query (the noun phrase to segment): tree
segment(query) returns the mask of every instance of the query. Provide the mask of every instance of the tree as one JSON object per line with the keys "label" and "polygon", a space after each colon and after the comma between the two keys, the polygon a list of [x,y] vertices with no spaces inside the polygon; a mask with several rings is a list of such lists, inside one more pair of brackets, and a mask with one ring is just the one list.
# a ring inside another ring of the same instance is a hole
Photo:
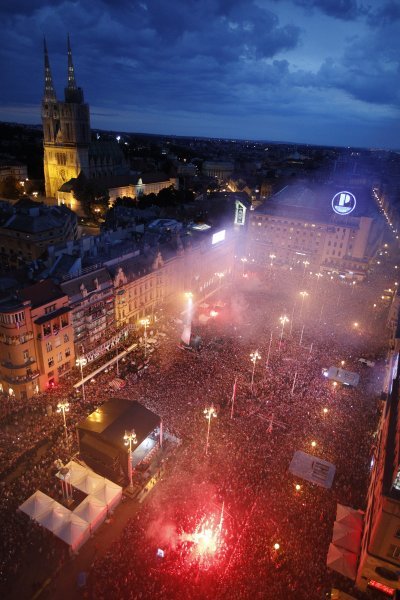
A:
{"label": "tree", "polygon": [[16,199],[23,195],[23,188],[19,183],[16,178],[10,175],[6,177],[0,181],[0,196],[7,199]]}
{"label": "tree", "polygon": [[108,207],[109,196],[108,189],[99,181],[92,179],[87,179],[85,175],[81,173],[74,184],[74,194],[76,199],[80,202],[85,214],[89,217],[97,217],[104,214]]}

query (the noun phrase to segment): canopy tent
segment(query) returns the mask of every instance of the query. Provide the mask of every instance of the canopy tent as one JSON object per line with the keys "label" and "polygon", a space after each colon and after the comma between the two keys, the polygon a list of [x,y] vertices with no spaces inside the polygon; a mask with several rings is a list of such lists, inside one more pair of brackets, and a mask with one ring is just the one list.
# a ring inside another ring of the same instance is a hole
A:
{"label": "canopy tent", "polygon": [[335,545],[345,549],[358,555],[361,543],[361,530],[348,527],[341,522],[335,521],[334,524],[332,541]]}
{"label": "canopy tent", "polygon": [[90,524],[75,514],[70,512],[69,516],[64,521],[59,528],[54,531],[53,533],[69,545],[72,551],[76,551],[86,542],[90,535]]}
{"label": "canopy tent", "polygon": [[336,521],[350,528],[362,531],[363,527],[363,517],[364,513],[353,508],[337,503]]}
{"label": "canopy tent", "polygon": [[50,510],[43,514],[38,518],[38,521],[41,525],[54,533],[57,529],[61,527],[64,522],[70,517],[71,511],[62,505],[55,501],[53,501],[53,504]]}
{"label": "canopy tent", "polygon": [[95,493],[104,486],[106,479],[102,477],[91,471],[87,470],[84,476],[76,481],[72,485],[77,489],[87,494],[93,494]]}
{"label": "canopy tent", "polygon": [[[65,465],[64,469],[68,469],[69,473],[69,477],[67,480],[74,488],[76,482],[82,480],[86,474],[88,470],[87,468],[74,461],[71,461]],[[57,473],[57,477],[60,477],[60,473]]]}
{"label": "canopy tent", "polygon": [[349,578],[354,581],[356,577],[357,569],[357,555],[331,543],[329,547],[327,558],[327,566],[331,569]]}
{"label": "canopy tent", "polygon": [[[122,498],[122,487],[99,475],[87,467],[80,464],[74,461],[70,461],[65,467],[70,471],[69,483],[74,487],[87,494],[87,498],[76,508],[74,512],[89,522],[91,522],[91,518],[87,518],[91,512],[96,514],[96,522],[97,520],[97,513],[102,511],[94,511],[92,506],[90,510],[86,505],[88,500],[91,499],[99,503],[109,511],[115,508]],[[83,504],[87,508],[81,508]],[[80,514],[81,509],[85,513]],[[96,523],[95,527],[99,526]]]}
{"label": "canopy tent", "polygon": [[42,515],[50,510],[55,501],[51,498],[45,494],[38,490],[28,498],[24,503],[20,505],[19,509],[26,514],[32,519],[37,521]]}
{"label": "canopy tent", "polygon": [[122,487],[106,479],[104,486],[98,490],[92,496],[104,503],[107,507],[108,511],[112,510],[118,505],[121,500],[122,496]]}
{"label": "canopy tent", "polygon": [[101,524],[107,516],[107,508],[106,504],[99,499],[89,494],[85,499],[74,511],[74,514],[90,524],[90,530],[95,531]]}

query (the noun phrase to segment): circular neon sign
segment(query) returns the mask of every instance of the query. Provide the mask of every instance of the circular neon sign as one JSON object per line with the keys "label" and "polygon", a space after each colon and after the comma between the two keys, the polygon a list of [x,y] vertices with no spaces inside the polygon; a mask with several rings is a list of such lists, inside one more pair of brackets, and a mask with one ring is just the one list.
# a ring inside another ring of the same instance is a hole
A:
{"label": "circular neon sign", "polygon": [[332,207],[335,213],[341,215],[347,215],[351,213],[355,209],[356,205],[356,200],[355,196],[351,193],[347,191],[343,191],[336,193],[332,200]]}

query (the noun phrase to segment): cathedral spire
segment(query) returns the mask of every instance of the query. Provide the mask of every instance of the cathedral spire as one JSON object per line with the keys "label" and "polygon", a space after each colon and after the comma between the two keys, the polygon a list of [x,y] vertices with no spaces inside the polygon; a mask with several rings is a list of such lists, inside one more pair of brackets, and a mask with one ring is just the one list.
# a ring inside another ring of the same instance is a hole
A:
{"label": "cathedral spire", "polygon": [[75,78],[74,68],[72,58],[72,54],[69,33],[67,38],[68,50],[68,83],[67,85],[69,90],[76,90],[77,88]]}
{"label": "cathedral spire", "polygon": [[72,54],[69,35],[67,36],[68,58],[68,77],[67,86],[65,89],[65,101],[68,103],[83,103],[83,93],[81,88],[77,87],[75,77],[74,67],[72,58]]}
{"label": "cathedral spire", "polygon": [[50,66],[46,42],[44,37],[44,58],[45,76],[45,80],[44,101],[56,101],[56,95],[54,89]]}

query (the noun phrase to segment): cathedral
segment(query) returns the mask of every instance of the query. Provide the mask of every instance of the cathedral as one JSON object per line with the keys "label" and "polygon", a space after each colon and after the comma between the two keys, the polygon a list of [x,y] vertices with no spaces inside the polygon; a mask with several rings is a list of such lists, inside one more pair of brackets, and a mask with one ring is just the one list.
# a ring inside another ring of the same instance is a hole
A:
{"label": "cathedral", "polygon": [[[92,140],[89,105],[84,101],[83,91],[76,83],[70,40],[68,35],[67,47],[68,51],[67,85],[64,91],[64,101],[57,100],[52,77],[46,42],[44,44],[45,88],[42,104],[42,118],[44,142],[44,169],[46,197],[60,200],[60,190],[71,188],[73,182],[81,173],[88,179],[99,179],[106,180],[117,175],[128,175],[129,171],[122,152],[116,142],[112,141]],[[69,204],[70,207],[79,212],[79,207]]]}

